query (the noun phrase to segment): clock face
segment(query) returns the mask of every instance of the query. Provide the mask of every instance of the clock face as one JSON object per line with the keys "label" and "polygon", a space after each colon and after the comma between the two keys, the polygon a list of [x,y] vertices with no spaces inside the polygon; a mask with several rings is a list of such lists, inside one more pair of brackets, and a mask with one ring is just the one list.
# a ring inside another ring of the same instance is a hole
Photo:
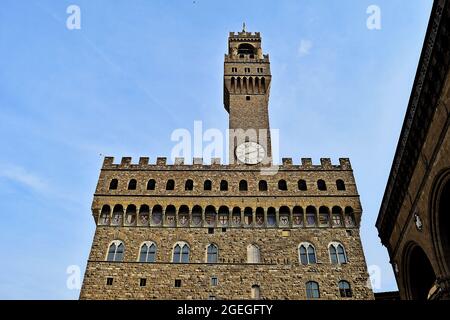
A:
{"label": "clock face", "polygon": [[236,148],[235,153],[238,160],[246,164],[255,164],[259,163],[264,159],[265,155],[265,151],[263,147],[257,143],[255,142],[246,142],[242,144],[241,144]]}

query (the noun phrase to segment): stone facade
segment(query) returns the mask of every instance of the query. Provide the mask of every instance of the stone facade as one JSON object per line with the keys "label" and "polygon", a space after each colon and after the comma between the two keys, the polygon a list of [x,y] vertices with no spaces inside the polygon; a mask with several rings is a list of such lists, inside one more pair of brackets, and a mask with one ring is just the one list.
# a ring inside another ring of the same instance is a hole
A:
{"label": "stone facade", "polygon": [[450,22],[450,1],[435,1],[405,120],[377,222],[377,227],[383,244],[387,247],[402,299],[450,299],[450,219],[448,214],[450,210],[450,136],[449,125],[450,103],[450,74],[449,70],[450,54],[449,38]]}
{"label": "stone facade", "polygon": [[[350,160],[342,157],[336,165],[325,157],[317,164],[304,157],[299,165],[290,158],[284,158],[280,167],[264,162],[254,165],[239,163],[221,164],[220,159],[213,158],[211,164],[204,164],[202,160],[196,157],[190,165],[184,164],[184,159],[177,158],[173,164],[168,164],[165,158],[157,158],[155,163],[149,163],[149,158],[143,157],[136,164],[127,156],[115,165],[113,157],[106,157],[101,170],[92,206],[92,215],[97,226],[88,262],[80,299],[305,299],[315,297],[322,299],[373,299],[359,232],[362,210]],[[255,93],[249,78],[245,93],[232,88],[230,72],[239,72],[239,61],[228,64],[226,55],[225,72],[225,107],[230,113],[230,129],[246,125],[259,129],[268,129],[268,94],[270,82],[269,65],[254,72],[265,73],[264,87]],[[244,32],[229,35],[230,54],[235,54],[250,71],[268,63],[268,56],[262,54],[259,34]],[[145,243],[153,247],[150,261],[141,259]],[[240,58],[240,44],[248,41],[254,45]],[[270,158],[270,138],[265,147]],[[340,290],[339,284],[348,286],[347,291]],[[243,104],[235,103],[242,98]],[[230,159],[234,158],[232,149]]]}

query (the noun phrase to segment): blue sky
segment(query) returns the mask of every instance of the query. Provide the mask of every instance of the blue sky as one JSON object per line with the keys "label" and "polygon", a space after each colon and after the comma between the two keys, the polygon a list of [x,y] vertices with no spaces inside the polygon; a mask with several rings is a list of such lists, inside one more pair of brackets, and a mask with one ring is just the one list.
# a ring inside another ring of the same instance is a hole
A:
{"label": "blue sky", "polygon": [[[322,157],[331,157],[335,164],[339,157],[350,157],[353,167],[364,211],[361,232],[367,263],[381,267],[381,291],[396,290],[396,285],[385,248],[381,245],[374,227],[408,101],[432,5],[431,0],[263,1],[141,1],[74,0],[70,1],[30,1],[2,0],[0,15],[0,194],[3,215],[0,227],[0,240],[5,251],[0,266],[0,299],[77,299],[80,291],[67,289],[66,267],[77,264],[84,271],[95,227],[89,210],[103,155],[140,157],[170,156],[174,143],[169,139],[173,130],[179,128],[192,129],[194,120],[202,120],[205,128],[227,129],[227,114],[223,107],[223,56],[227,49],[227,32],[240,30],[244,20],[248,31],[261,31],[264,51],[270,54],[273,78],[271,90],[270,113],[271,127],[280,129],[280,155],[293,157],[297,163],[301,157],[312,157],[315,164]],[[67,8],[71,3],[81,7],[81,30],[66,29]],[[368,30],[366,9],[373,3],[381,8],[381,30]]]}

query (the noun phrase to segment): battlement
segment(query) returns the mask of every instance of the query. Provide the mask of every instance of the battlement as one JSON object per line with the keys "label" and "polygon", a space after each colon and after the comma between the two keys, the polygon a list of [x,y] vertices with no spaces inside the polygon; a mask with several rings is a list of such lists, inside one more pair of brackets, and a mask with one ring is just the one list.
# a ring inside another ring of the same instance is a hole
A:
{"label": "battlement", "polygon": [[263,54],[261,58],[256,57],[252,58],[244,56],[243,58],[240,57],[236,55],[230,54],[225,54],[225,63],[228,62],[238,62],[243,63],[248,62],[269,63],[269,54]]}
{"label": "battlement", "polygon": [[[175,159],[173,163],[168,163],[166,157],[157,157],[155,162],[150,163],[150,157],[140,157],[137,163],[132,163],[132,157],[122,157],[120,163],[114,163],[114,157],[105,157],[103,163],[102,169],[153,169],[178,170],[199,169],[212,170],[216,169],[223,170],[246,170],[250,171],[255,170],[260,170],[268,167],[263,165],[247,166],[232,164],[233,165],[222,164],[220,158],[212,158],[209,164],[203,162],[203,158],[193,158],[192,164],[185,164],[185,159],[181,157]],[[329,158],[320,158],[320,164],[313,164],[312,158],[301,158],[301,163],[294,163],[292,158],[282,158],[282,163],[279,165],[273,166],[279,170],[352,170],[351,164],[349,158],[339,158],[339,164],[332,164],[331,159]]]}
{"label": "battlement", "polygon": [[241,41],[244,38],[250,38],[252,41],[259,40],[261,39],[260,34],[260,32],[253,32],[241,31],[236,33],[234,32],[229,32],[229,40],[231,41],[234,39]]}

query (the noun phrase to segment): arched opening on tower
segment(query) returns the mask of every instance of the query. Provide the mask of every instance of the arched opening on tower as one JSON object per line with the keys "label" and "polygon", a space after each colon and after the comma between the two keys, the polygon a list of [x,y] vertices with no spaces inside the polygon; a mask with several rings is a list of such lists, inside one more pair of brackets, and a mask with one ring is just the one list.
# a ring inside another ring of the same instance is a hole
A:
{"label": "arched opening on tower", "polygon": [[427,256],[421,247],[413,244],[406,254],[406,271],[405,275],[406,285],[409,289],[410,299],[415,300],[427,300],[428,294],[436,279],[436,276],[432,266]]}
{"label": "arched opening on tower", "polygon": [[254,47],[250,44],[246,43],[243,43],[239,45],[238,50],[238,54],[241,55],[241,54],[246,55],[252,55],[256,54],[256,51]]}

